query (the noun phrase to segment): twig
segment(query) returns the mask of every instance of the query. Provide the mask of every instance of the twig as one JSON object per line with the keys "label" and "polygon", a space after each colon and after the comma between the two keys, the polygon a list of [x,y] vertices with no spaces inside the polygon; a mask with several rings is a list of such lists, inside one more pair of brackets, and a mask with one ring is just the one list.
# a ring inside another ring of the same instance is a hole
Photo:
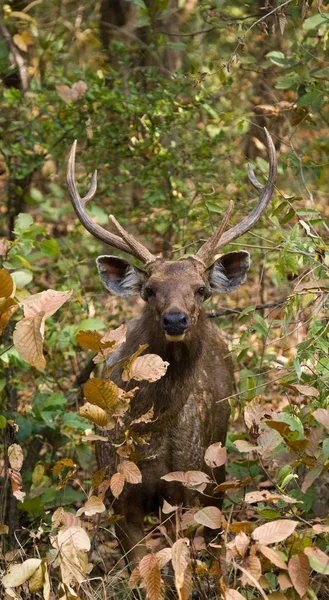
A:
{"label": "twig", "polygon": [[[215,318],[227,315],[234,314],[238,314],[242,313],[245,309],[246,307],[245,308],[225,309],[221,311],[214,311],[210,313],[207,313],[207,317],[210,318]],[[259,304],[254,306],[252,310],[262,310],[268,308],[273,308],[278,307],[283,305],[287,302],[288,298],[284,299],[276,302],[264,304]]]}
{"label": "twig", "polygon": [[28,73],[26,65],[24,60],[14,42],[8,30],[4,24],[0,22],[0,30],[8,45],[13,56],[18,69],[19,77],[21,86],[21,90],[24,94],[28,89]]}
{"label": "twig", "polygon": [[252,581],[253,585],[257,588],[264,600],[269,600],[268,596],[265,593],[258,581],[254,578],[252,574],[245,569],[238,563],[234,561],[233,562],[234,567],[238,569],[251,581]]}

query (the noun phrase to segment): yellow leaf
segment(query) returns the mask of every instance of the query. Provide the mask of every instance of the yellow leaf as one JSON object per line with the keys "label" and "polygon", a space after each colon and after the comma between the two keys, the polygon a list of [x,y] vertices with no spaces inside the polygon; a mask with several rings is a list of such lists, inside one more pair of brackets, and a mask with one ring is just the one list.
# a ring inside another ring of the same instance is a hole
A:
{"label": "yellow leaf", "polygon": [[9,446],[8,451],[8,457],[11,468],[17,471],[20,471],[23,464],[23,460],[24,460],[22,448],[17,444],[13,444]]}
{"label": "yellow leaf", "polygon": [[91,496],[87,501],[84,506],[79,509],[76,514],[77,517],[84,513],[87,516],[92,516],[98,513],[103,513],[106,509],[106,508],[103,502],[96,496]]}
{"label": "yellow leaf", "polygon": [[20,34],[16,34],[13,36],[13,40],[15,44],[21,51],[26,52],[28,49],[27,45],[23,38]]}
{"label": "yellow leaf", "polygon": [[22,301],[23,308],[25,317],[33,317],[42,312],[44,313],[46,319],[53,315],[61,306],[71,298],[73,291],[74,290],[60,291],[49,289],[48,290],[32,295]]}
{"label": "yellow leaf", "polygon": [[80,407],[79,412],[80,416],[85,418],[98,425],[99,426],[106,426],[109,421],[109,417],[107,413],[103,409],[93,404],[87,403]]}
{"label": "yellow leaf", "polygon": [[7,270],[3,268],[1,269],[0,270],[0,298],[4,298],[13,297],[15,292],[15,284],[11,276]]}
{"label": "yellow leaf", "polygon": [[71,467],[75,468],[76,466],[74,462],[70,459],[68,458],[64,458],[56,462],[53,468],[53,473],[57,475],[58,476],[60,476],[62,472],[65,467]]}
{"label": "yellow leaf", "polygon": [[41,559],[37,558],[32,558],[26,560],[22,563],[11,565],[6,575],[2,579],[2,583],[5,588],[14,588],[26,582],[35,572],[41,564]]}
{"label": "yellow leaf", "polygon": [[86,331],[81,331],[76,335],[76,339],[80,346],[85,349],[94,351],[101,352],[102,348],[101,339],[101,335],[98,331],[94,330],[88,330]]}
{"label": "yellow leaf", "polygon": [[19,11],[11,11],[9,16],[20,20],[31,22],[34,22],[34,19],[29,15],[23,12]]}
{"label": "yellow leaf", "polygon": [[2,523],[0,523],[0,535],[7,534],[8,534],[9,530],[9,527],[6,525]]}
{"label": "yellow leaf", "polygon": [[154,382],[164,376],[170,363],[166,362],[159,356],[155,354],[147,354],[136,358],[133,361],[129,360],[129,367],[125,367],[122,376],[123,381],[127,381],[133,379],[137,381],[141,381],[145,380],[149,382]]}
{"label": "yellow leaf", "polygon": [[37,368],[45,368],[46,362],[43,353],[44,328],[45,316],[45,312],[41,312],[32,317],[26,318],[17,323],[13,335],[13,341],[17,351],[22,359],[26,361],[29,364]]}
{"label": "yellow leaf", "polygon": [[93,378],[88,381],[83,387],[86,400],[90,403],[104,410],[113,411],[116,406],[118,401],[119,389],[117,385],[113,382],[109,380],[105,380],[100,378]]}
{"label": "yellow leaf", "polygon": [[41,563],[31,577],[29,583],[29,588],[31,593],[33,593],[37,592],[43,587],[44,583],[44,565]]}
{"label": "yellow leaf", "polygon": [[124,364],[124,369],[122,374],[122,378],[124,382],[129,380],[128,374],[129,376],[130,369],[132,365],[135,360],[148,346],[148,344],[143,344],[145,345],[140,345],[138,349],[135,353],[130,356],[130,358],[128,362]]}
{"label": "yellow leaf", "polygon": [[16,312],[19,307],[18,303],[12,298],[7,298],[0,300],[0,335],[2,334],[8,322],[12,315]]}

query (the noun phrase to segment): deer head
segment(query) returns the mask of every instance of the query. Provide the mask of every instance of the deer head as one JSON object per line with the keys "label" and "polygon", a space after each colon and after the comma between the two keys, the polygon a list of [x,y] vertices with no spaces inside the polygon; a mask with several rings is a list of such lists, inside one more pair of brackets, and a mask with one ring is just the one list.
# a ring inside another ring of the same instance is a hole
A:
{"label": "deer head", "polygon": [[231,201],[222,223],[215,233],[206,241],[196,254],[182,260],[168,261],[154,255],[121,227],[113,215],[109,217],[116,231],[115,235],[92,221],[86,212],[85,207],[88,201],[94,197],[97,185],[97,172],[94,173],[89,191],[84,198],[80,197],[75,184],[75,162],[76,142],[74,142],[69,158],[67,174],[68,189],[74,209],[84,227],[94,236],[109,245],[135,257],[143,263],[143,269],[137,267],[124,259],[109,255],[99,256],[96,261],[100,276],[105,286],[110,292],[122,296],[140,294],[147,304],[151,314],[158,323],[167,341],[181,342],[189,333],[197,322],[203,302],[213,294],[231,292],[244,282],[249,268],[249,253],[245,251],[229,252],[209,264],[219,249],[236,239],[252,228],[261,217],[269,203],[274,189],[276,173],[276,159],[275,150],[270,134],[265,130],[269,152],[269,176],[265,186],[259,183],[250,165],[248,165],[248,173],[250,181],[259,192],[259,200],[254,209],[240,223],[224,232],[234,205]]}

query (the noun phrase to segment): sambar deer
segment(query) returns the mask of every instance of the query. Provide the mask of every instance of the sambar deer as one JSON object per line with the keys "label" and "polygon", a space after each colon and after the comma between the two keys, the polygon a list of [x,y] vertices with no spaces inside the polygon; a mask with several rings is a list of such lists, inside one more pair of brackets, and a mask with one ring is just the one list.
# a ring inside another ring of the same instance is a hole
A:
{"label": "sambar deer", "polygon": [[[249,215],[236,225],[224,232],[228,214],[219,228],[203,245],[195,255],[179,260],[171,261],[156,256],[123,229],[111,214],[110,219],[117,233],[111,233],[93,222],[85,211],[85,205],[96,193],[97,175],[95,171],[89,191],[84,198],[80,197],[75,184],[75,141],[70,154],[67,176],[68,187],[74,209],[84,227],[94,236],[109,245],[139,259],[143,266],[143,270],[117,256],[99,256],[96,262],[101,279],[109,291],[120,296],[140,294],[145,303],[142,313],[129,323],[126,341],[120,349],[116,360],[131,356],[141,344],[148,344],[147,352],[157,354],[170,364],[164,377],[153,383],[141,382],[130,408],[131,416],[136,419],[154,407],[154,421],[144,426],[151,435],[149,445],[141,447],[140,453],[146,453],[145,460],[138,463],[142,474],[142,483],[136,485],[126,484],[124,491],[114,505],[115,511],[123,516],[116,526],[117,537],[126,555],[135,564],[145,553],[143,520],[146,514],[158,508],[163,498],[175,505],[191,506],[192,492],[181,484],[166,482],[160,478],[169,472],[195,470],[209,471],[204,462],[205,449],[214,442],[225,443],[230,411],[228,400],[233,390],[233,370],[227,347],[214,324],[208,318],[202,303],[214,294],[231,292],[244,282],[249,268],[249,252],[239,251],[227,253],[208,265],[219,250],[249,230],[259,220],[269,203],[273,192],[276,174],[276,155],[271,137],[265,129],[269,152],[269,176],[265,185],[259,184],[249,164],[248,173],[250,181],[259,192],[259,201]],[[115,454],[110,443],[100,442],[96,451],[99,468],[113,464]],[[111,379],[122,388],[120,362],[111,372]],[[225,476],[224,468],[219,468],[215,474],[216,482],[221,483]],[[216,503],[211,497],[210,504]]]}

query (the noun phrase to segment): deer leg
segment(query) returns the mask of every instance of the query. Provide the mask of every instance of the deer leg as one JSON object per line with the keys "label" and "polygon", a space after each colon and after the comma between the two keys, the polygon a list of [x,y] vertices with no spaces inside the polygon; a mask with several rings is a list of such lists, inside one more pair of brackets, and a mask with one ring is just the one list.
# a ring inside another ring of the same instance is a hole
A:
{"label": "deer leg", "polygon": [[146,545],[144,539],[145,535],[144,528],[144,511],[142,506],[131,501],[130,505],[124,513],[123,519],[120,519],[116,524],[115,529],[117,537],[124,554],[125,559],[129,569],[132,571],[138,564],[141,559],[147,552]]}

